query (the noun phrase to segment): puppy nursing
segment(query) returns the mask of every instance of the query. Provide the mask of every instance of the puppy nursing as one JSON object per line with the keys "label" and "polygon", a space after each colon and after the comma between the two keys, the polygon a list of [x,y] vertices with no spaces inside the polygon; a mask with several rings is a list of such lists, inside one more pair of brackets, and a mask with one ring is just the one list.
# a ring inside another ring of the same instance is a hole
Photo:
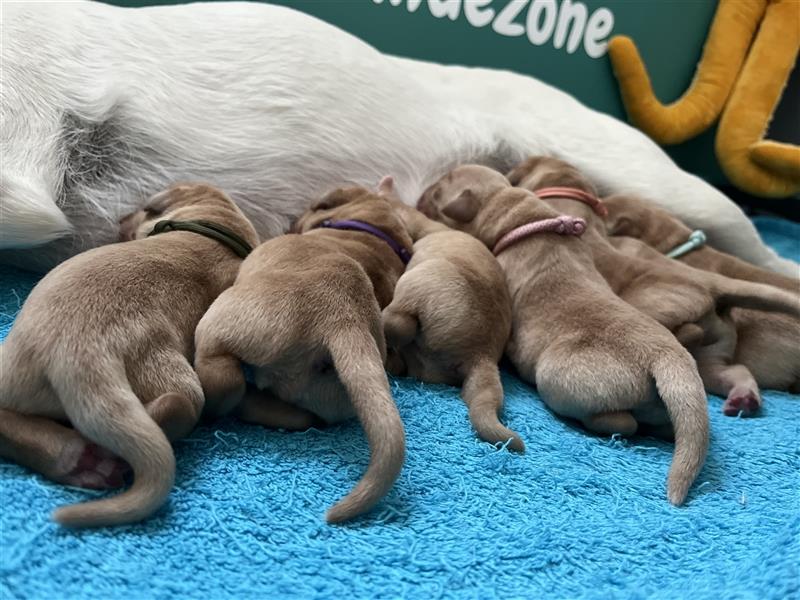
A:
{"label": "puppy nursing", "polygon": [[216,300],[197,327],[195,367],[206,395],[207,409],[214,414],[225,414],[241,401],[245,384],[240,361],[254,366],[256,384],[285,402],[312,412],[331,424],[356,415],[363,425],[371,452],[370,464],[361,480],[350,493],[327,512],[328,522],[344,521],[366,511],[386,493],[399,474],[404,458],[404,428],[391,395],[383,365],[386,355],[380,312],[389,302],[413,243],[402,222],[394,213],[388,201],[357,187],[330,192],[297,222],[295,229],[303,235],[284,235],[262,244],[245,260],[234,285]]}
{"label": "puppy nursing", "polygon": [[[722,335],[718,330],[705,335],[690,348],[698,363],[699,371],[708,390],[726,398],[723,410],[728,415],[751,415],[761,407],[760,387],[800,392],[800,384],[800,319],[789,315],[735,307],[720,317],[724,328]],[[605,200],[609,213],[607,228],[610,235],[635,237],[659,253],[666,253],[685,242],[691,234],[691,230],[671,215],[638,199],[625,196],[613,196]],[[799,304],[800,281],[763,270],[706,246],[701,246],[679,257],[680,262],[704,270],[743,280],[768,284],[794,294]]]}
{"label": "puppy nursing", "polygon": [[133,522],[149,516],[164,502],[174,482],[175,460],[169,441],[186,434],[195,425],[203,406],[202,387],[190,364],[195,326],[216,295],[233,283],[241,260],[229,244],[182,229],[148,237],[156,220],[168,219],[178,228],[187,221],[217,226],[245,245],[257,244],[256,232],[232,201],[216,189],[206,186],[176,186],[152,199],[146,209],[123,220],[123,237],[136,241],[102,247],[71,258],[49,273],[32,291],[1,348],[4,373],[0,390],[0,409],[17,415],[14,423],[24,427],[42,425],[41,433],[49,438],[39,442],[33,434],[8,429],[12,423],[4,419],[0,450],[33,468],[54,474],[47,460],[66,460],[69,464],[59,466],[55,475],[80,477],[81,438],[54,420],[69,421],[79,433],[130,463],[134,477],[132,488],[114,497],[61,508],[54,513],[55,520],[68,526],[99,526]]}
{"label": "puppy nursing", "polygon": [[[675,436],[675,451],[667,483],[669,501],[682,504],[705,459],[709,437],[705,389],[727,395],[726,414],[750,413],[760,406],[759,385],[794,390],[800,387],[800,306],[796,281],[762,270],[705,247],[673,260],[662,253],[686,241],[690,230],[671,217],[625,196],[599,201],[590,182],[566,162],[542,157],[525,160],[507,176],[477,164],[457,167],[427,189],[414,210],[396,199],[391,178],[384,178],[377,193],[358,187],[337,189],[316,202],[286,234],[259,245],[253,226],[225,194],[206,185],[177,185],[153,197],[145,209],[120,221],[120,243],[74,256],[47,275],[31,293],[1,350],[5,373],[0,388],[0,454],[62,483],[100,488],[120,485],[125,460],[133,469],[134,485],[116,497],[60,508],[54,519],[69,526],[98,526],[133,522],[149,516],[163,503],[173,485],[175,464],[170,442],[189,433],[203,413],[211,418],[231,413],[253,423],[296,429],[358,417],[372,453],[366,472],[352,490],[326,513],[328,522],[341,522],[368,511],[392,487],[404,463],[406,434],[383,367],[427,382],[459,385],[478,437],[522,451],[523,439],[499,421],[503,392],[497,365],[505,351],[522,377],[535,384],[549,409],[598,433],[630,435],[640,430]],[[247,388],[244,369],[251,367],[258,392]]]}
{"label": "puppy nursing", "polygon": [[[579,236],[586,228],[586,221],[562,215],[528,191],[514,187],[498,172],[479,166],[460,166],[426,190],[417,206],[428,216],[474,235],[494,252],[504,272],[512,301],[512,332],[506,353],[523,378],[536,384],[543,399],[554,412],[583,422],[587,428],[603,433],[633,434],[641,423],[662,426],[671,420],[675,436],[675,453],[668,481],[668,497],[673,504],[682,503],[704,460],[708,442],[708,419],[704,389],[691,357],[669,331],[616,296],[593,266],[591,249]],[[657,400],[656,388],[666,408]]]}
{"label": "puppy nursing", "polygon": [[[416,227],[426,231],[413,245],[413,256],[396,287],[393,301],[383,311],[383,323],[387,344],[397,352],[400,363],[394,370],[399,374],[407,374],[426,382],[460,385],[472,424],[481,438],[492,443],[509,442],[509,448],[522,451],[525,445],[518,435],[501,424],[497,415],[503,404],[503,391],[498,366],[510,333],[511,321],[511,305],[503,274],[495,258],[479,241],[464,233],[430,222]],[[415,211],[398,203],[397,208],[403,215]],[[384,178],[384,193],[391,193],[391,183]],[[408,218],[428,220],[418,213]]]}
{"label": "puppy nursing", "polygon": [[[738,280],[690,268],[666,257],[638,240],[627,238],[616,238],[611,245],[605,237],[605,227],[600,215],[604,216],[607,209],[598,199],[591,183],[569,164],[553,158],[540,157],[529,159],[518,166],[509,174],[510,182],[545,197],[545,202],[566,213],[587,220],[590,224],[585,238],[592,249],[595,265],[614,291],[625,300],[673,331],[688,323],[701,322],[705,319],[716,320],[716,310],[739,306],[779,311],[796,315],[800,312],[800,305],[792,295],[766,285]],[[616,250],[624,247],[625,253]]]}

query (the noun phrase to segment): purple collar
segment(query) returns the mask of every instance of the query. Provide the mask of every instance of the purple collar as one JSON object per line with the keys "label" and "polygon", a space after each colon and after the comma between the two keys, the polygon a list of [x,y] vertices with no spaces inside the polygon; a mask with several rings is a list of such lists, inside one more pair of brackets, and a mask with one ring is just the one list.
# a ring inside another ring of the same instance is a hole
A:
{"label": "purple collar", "polygon": [[368,223],[357,220],[343,220],[335,221],[327,219],[319,223],[318,227],[342,230],[349,230],[365,232],[377,237],[384,241],[397,255],[404,264],[408,264],[411,258],[411,254],[408,249],[402,246],[393,238],[378,228]]}

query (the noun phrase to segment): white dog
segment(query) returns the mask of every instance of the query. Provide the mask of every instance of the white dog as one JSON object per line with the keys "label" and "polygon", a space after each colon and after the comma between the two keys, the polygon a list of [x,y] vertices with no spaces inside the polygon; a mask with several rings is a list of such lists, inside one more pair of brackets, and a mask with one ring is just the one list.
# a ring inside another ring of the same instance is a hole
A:
{"label": "white dog", "polygon": [[[459,163],[481,163],[504,169],[532,154],[547,154],[567,160],[588,174],[602,193],[627,192],[643,196],[707,233],[713,245],[759,265],[796,276],[797,264],[780,259],[762,243],[751,223],[731,201],[702,180],[679,169],[658,146],[631,126],[589,109],[566,94],[532,78],[502,71],[437,65],[387,56],[335,27],[292,9],[261,4],[227,3],[127,9],[86,2],[52,3],[4,3],[2,10],[2,171],[0,175],[0,260],[44,268],[86,248],[116,240],[117,218],[140,208],[150,194],[177,180],[205,180],[228,191],[266,239],[283,231],[314,197],[340,184],[372,185],[389,171],[404,202],[414,202],[426,186]],[[14,250],[39,246],[35,252]]]}

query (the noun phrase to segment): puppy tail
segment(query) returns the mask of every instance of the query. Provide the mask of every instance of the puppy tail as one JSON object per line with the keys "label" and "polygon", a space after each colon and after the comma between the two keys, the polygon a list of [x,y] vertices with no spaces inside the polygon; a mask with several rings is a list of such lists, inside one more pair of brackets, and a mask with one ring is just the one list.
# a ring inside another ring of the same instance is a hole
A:
{"label": "puppy tail", "polygon": [[41,245],[71,233],[73,229],[67,218],[44,187],[35,180],[4,172],[0,178],[0,201],[3,207],[0,223],[0,249],[15,248],[27,248]]}
{"label": "puppy tail", "polygon": [[388,381],[383,367],[381,353],[374,337],[367,330],[351,330],[348,335],[341,335],[329,340],[328,347],[336,370],[349,395],[357,416],[363,427],[369,444],[371,455],[368,467],[361,479],[351,492],[328,510],[326,518],[329,523],[336,523],[348,520],[368,510],[390,489],[399,475],[405,456],[405,439],[403,423],[390,392]]}
{"label": "puppy tail", "polygon": [[401,348],[410,344],[416,336],[419,328],[419,322],[417,317],[409,311],[400,308],[397,301],[394,301],[384,308],[382,314],[383,329],[387,344],[391,347],[396,348]]}
{"label": "puppy tail", "polygon": [[67,506],[57,509],[52,516],[56,522],[69,527],[101,527],[136,522],[148,517],[163,504],[173,486],[175,473],[175,458],[170,444],[165,435],[155,422],[150,418],[145,409],[128,385],[124,383],[101,390],[87,386],[72,391],[75,398],[80,398],[80,405],[66,406],[69,417],[75,428],[92,440],[124,459],[131,465],[134,475],[134,482],[130,489],[110,498]]}
{"label": "puppy tail", "polygon": [[671,503],[677,506],[683,503],[691,486],[703,465],[709,444],[709,421],[706,394],[694,361],[688,351],[681,351],[661,353],[651,368],[658,392],[665,405],[674,429],[675,446],[673,458],[668,477],[668,497]]}
{"label": "puppy tail", "polygon": [[503,390],[497,364],[488,358],[482,357],[475,362],[469,369],[462,387],[462,397],[468,408],[470,421],[481,439],[490,443],[509,442],[508,448],[524,453],[525,445],[518,434],[503,425],[498,418],[498,413],[501,409],[503,404]]}
{"label": "puppy tail", "polygon": [[795,293],[769,285],[727,278],[719,277],[716,285],[718,294],[718,305],[726,308],[735,307],[785,313],[795,317],[800,317],[800,281]]}

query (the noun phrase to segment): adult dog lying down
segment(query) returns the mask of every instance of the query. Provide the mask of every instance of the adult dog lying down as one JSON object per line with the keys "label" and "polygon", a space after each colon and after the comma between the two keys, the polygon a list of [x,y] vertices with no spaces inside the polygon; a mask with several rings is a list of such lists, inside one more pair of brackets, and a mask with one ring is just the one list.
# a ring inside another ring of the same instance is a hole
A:
{"label": "adult dog lying down", "polygon": [[[796,276],[798,265],[780,259],[762,243],[752,225],[732,202],[705,182],[681,170],[645,135],[611,117],[592,111],[564,93],[531,78],[507,72],[444,66],[386,56],[335,27],[291,9],[259,4],[227,3],[127,9],[86,2],[60,4],[16,3],[3,6],[3,119],[0,147],[3,158],[0,193],[3,209],[0,233],[0,260],[45,268],[77,252],[115,239],[117,218],[140,207],[148,195],[177,180],[208,180],[229,192],[265,239],[280,233],[307,207],[307,200],[343,183],[370,185],[388,171],[394,174],[398,192],[405,202],[415,201],[426,187],[458,163],[482,163],[504,170],[533,153],[565,158],[590,177],[602,195],[624,191],[653,201],[695,228],[704,228],[715,246],[764,267]],[[10,250],[44,245],[35,252]]]}

